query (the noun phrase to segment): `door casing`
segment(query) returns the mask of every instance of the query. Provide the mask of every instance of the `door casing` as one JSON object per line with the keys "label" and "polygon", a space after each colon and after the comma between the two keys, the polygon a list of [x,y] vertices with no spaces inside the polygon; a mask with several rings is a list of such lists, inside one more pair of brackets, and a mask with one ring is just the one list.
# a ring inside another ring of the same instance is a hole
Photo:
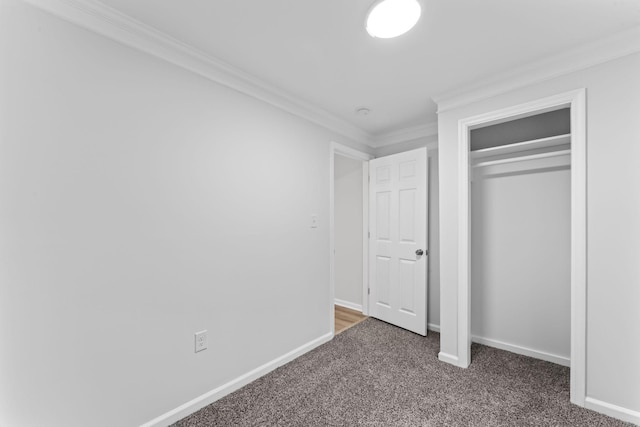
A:
{"label": "door casing", "polygon": [[332,334],[335,334],[335,314],[334,310],[335,292],[335,175],[335,155],[339,155],[356,160],[362,161],[363,183],[362,195],[363,199],[363,241],[362,245],[363,265],[363,281],[362,285],[363,299],[363,314],[368,315],[368,297],[367,293],[368,283],[368,223],[369,219],[368,210],[368,177],[369,173],[368,162],[375,156],[335,142],[331,142],[330,147],[330,169],[329,173],[330,183],[330,210],[329,214],[330,242],[330,282],[329,286],[330,308],[330,322],[329,329]]}
{"label": "door casing", "polygon": [[[471,363],[470,302],[470,246],[470,184],[469,167],[470,131],[475,128],[507,121],[564,107],[570,107],[571,111],[571,357],[570,402],[580,406],[585,406],[586,390],[586,321],[587,217],[586,197],[587,193],[586,158],[586,89],[583,88],[503,109],[462,119],[458,122],[458,269],[457,297],[457,333],[458,352],[456,356],[440,353],[438,359],[465,368]],[[441,333],[446,334],[447,330],[442,328]]]}

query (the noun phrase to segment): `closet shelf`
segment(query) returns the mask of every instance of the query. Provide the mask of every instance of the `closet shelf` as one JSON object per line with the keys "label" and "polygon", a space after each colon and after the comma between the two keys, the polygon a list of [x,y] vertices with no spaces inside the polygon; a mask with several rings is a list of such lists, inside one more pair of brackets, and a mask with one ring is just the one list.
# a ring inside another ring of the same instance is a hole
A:
{"label": "closet shelf", "polygon": [[[561,135],[545,138],[522,142],[494,147],[476,150],[470,152],[470,156],[472,160],[476,160],[488,157],[492,157],[502,155],[509,154],[538,149],[552,147],[565,144],[570,144],[572,135],[568,134]],[[496,160],[491,162],[494,164],[498,164],[498,162],[502,160]]]}
{"label": "closet shelf", "polygon": [[525,161],[546,158],[568,155],[571,155],[571,150],[560,150],[558,151],[553,151],[539,154],[527,155],[509,158],[497,160],[493,160],[482,162],[477,163],[473,165],[474,168],[478,167],[482,167],[503,164]]}

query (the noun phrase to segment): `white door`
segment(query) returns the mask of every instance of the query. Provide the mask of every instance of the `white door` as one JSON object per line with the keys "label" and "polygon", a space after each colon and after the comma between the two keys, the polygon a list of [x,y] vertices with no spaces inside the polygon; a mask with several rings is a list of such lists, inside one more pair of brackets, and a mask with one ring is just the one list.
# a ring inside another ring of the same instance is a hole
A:
{"label": "white door", "polygon": [[419,149],[375,159],[370,161],[370,210],[369,227],[370,231],[369,250],[369,312],[371,316],[422,335],[426,335],[427,325],[427,197],[427,148]]}

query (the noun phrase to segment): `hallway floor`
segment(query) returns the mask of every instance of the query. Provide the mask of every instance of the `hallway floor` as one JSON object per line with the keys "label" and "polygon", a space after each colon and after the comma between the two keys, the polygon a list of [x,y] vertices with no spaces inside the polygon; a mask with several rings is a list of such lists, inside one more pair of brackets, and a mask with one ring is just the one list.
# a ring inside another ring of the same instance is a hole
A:
{"label": "hallway floor", "polygon": [[364,315],[359,311],[347,308],[341,306],[335,305],[335,333],[336,335],[357,324],[369,317]]}

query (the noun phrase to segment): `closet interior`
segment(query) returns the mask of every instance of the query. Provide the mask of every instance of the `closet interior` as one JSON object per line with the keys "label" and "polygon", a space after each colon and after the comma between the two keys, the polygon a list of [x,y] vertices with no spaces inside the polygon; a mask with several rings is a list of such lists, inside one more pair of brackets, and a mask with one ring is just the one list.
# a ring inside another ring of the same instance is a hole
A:
{"label": "closet interior", "polygon": [[569,108],[561,108],[471,130],[470,136],[471,202],[471,332],[473,341],[565,365],[570,366],[570,319],[571,193],[570,170],[571,136]]}

